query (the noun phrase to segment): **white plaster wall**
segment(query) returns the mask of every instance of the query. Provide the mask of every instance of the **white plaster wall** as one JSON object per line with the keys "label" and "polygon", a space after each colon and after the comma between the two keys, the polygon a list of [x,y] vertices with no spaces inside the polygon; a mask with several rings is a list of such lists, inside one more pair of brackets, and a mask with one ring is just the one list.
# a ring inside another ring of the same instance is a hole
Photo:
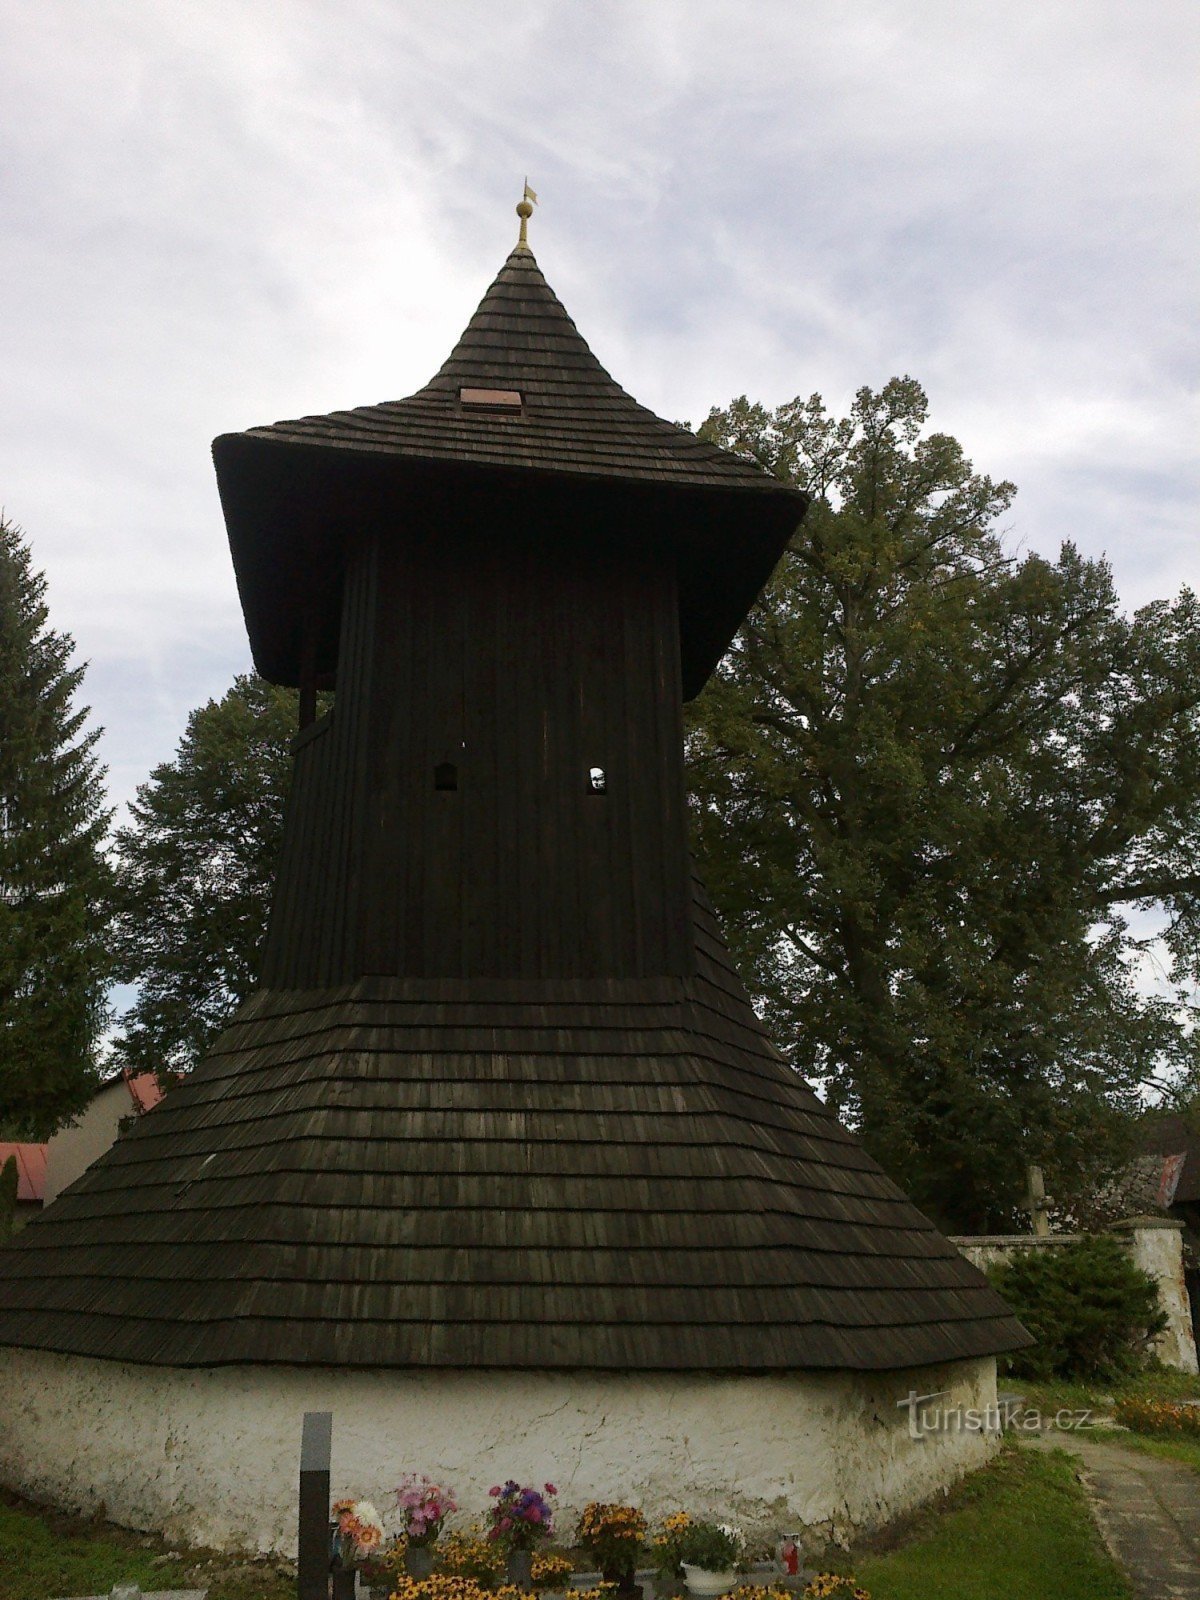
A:
{"label": "white plaster wall", "polygon": [[868,1376],[844,1373],[770,1376],[344,1372],[283,1368],[158,1369],[0,1348],[0,1481],[35,1498],[75,1510],[104,1509],[116,1522],[211,1546],[294,1552],[299,1443],[304,1410],[331,1410],[334,1416],[332,1493],[367,1495],[383,1510],[402,1472],[418,1469],[454,1486],[466,1514],[485,1510],[489,1485],[507,1478],[558,1485],[564,1530],[588,1499],[633,1501],[654,1518],[676,1509],[736,1516],[755,1536],[804,1529],[841,1539],[917,1505],[989,1457],[997,1435],[962,1428],[912,1440],[900,1401],[909,1392],[951,1391],[943,1404],[982,1408],[995,1403],[994,1360]]}
{"label": "white plaster wall", "polygon": [[48,1143],[45,1200],[47,1206],[115,1142],[122,1117],[133,1114],[134,1106],[126,1083],[119,1079],[103,1086],[77,1118],[52,1136]]}
{"label": "white plaster wall", "polygon": [[1166,1366],[1192,1374],[1198,1373],[1197,1350],[1192,1326],[1191,1307],[1185,1280],[1182,1238],[1183,1224],[1173,1219],[1148,1217],[1133,1219],[1117,1226],[1127,1235],[1131,1254],[1135,1264],[1157,1281],[1160,1304],[1168,1319],[1167,1327],[1154,1343],[1154,1353]]}

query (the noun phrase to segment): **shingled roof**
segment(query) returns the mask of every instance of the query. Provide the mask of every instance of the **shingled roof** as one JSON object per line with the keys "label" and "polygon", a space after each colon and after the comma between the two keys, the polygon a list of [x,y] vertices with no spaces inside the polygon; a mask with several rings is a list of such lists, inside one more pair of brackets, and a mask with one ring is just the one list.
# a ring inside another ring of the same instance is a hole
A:
{"label": "shingled roof", "polygon": [[[521,245],[509,255],[445,364],[427,385],[409,398],[250,428],[215,440],[214,457],[251,645],[258,670],[274,682],[297,684],[304,647],[298,619],[317,617],[317,672],[332,680],[337,658],[338,580],[346,546],[368,526],[386,521],[401,538],[406,499],[414,522],[441,496],[461,496],[474,474],[508,476],[525,496],[538,484],[587,481],[608,487],[615,529],[637,521],[649,536],[679,550],[685,695],[699,691],[802,517],[805,497],[752,462],[703,441],[640,405],[604,370],[544,277],[530,249]],[[516,404],[484,399],[507,394]]]}
{"label": "shingled roof", "polygon": [[[530,249],[519,246],[509,255],[449,357],[428,384],[409,398],[251,428],[250,437],[419,459],[527,469],[688,487],[737,488],[761,494],[781,491],[782,485],[754,464],[660,418],[632,398],[600,364],[543,275]],[[516,405],[463,398],[467,395],[516,395]]]}
{"label": "shingled roof", "polygon": [[[283,1363],[347,1367],[741,1371],[914,1368],[1012,1349],[1028,1338],[983,1277],[922,1216],[768,1042],[686,861],[680,686],[697,688],[799,519],[803,499],[751,465],[708,448],[640,408],[599,368],[525,250],[512,254],[447,365],[414,399],[218,440],[222,492],[256,659],[290,673],[301,646],[300,621],[345,587],[345,637],[318,640],[340,672],[335,706],[301,736],[262,988],[244,1004],[202,1064],[0,1253],[0,1343],[179,1367]],[[475,415],[462,390],[516,390],[520,404]],[[358,537],[357,563],[335,584],[339,543]],[[453,719],[454,760],[433,752]]]}
{"label": "shingled roof", "polygon": [[358,1366],[754,1370],[900,1368],[989,1354],[1029,1340],[985,1280],[912,1205],[770,1046],[732,969],[710,910],[698,890],[694,915],[699,969],[695,980],[494,984],[368,979],[336,991],[260,994],[248,1002],[202,1066],[0,1253],[0,1342],[130,1361],[179,1365],[310,1363]]}

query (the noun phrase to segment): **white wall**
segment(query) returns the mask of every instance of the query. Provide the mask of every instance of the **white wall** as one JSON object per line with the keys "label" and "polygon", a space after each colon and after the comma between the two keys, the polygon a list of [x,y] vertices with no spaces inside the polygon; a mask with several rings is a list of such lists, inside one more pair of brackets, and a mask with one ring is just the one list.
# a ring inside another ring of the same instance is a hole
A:
{"label": "white wall", "polygon": [[735,1516],[758,1535],[809,1528],[838,1539],[909,1509],[989,1458],[997,1436],[961,1429],[912,1440],[900,1401],[910,1391],[951,1390],[947,1404],[982,1407],[995,1402],[995,1364],[991,1359],[882,1375],[808,1373],[775,1377],[677,1375],[343,1372],[286,1368],[158,1369],[0,1348],[0,1481],[35,1498],[76,1510],[93,1511],[100,1502],[115,1521],[216,1547],[295,1551],[299,1442],[304,1410],[332,1410],[334,1417],[333,1495],[368,1495],[383,1510],[402,1472],[422,1470],[453,1486],[465,1511],[486,1508],[488,1486],[509,1477],[558,1486],[565,1530],[589,1498],[638,1502],[653,1519],[679,1508]]}
{"label": "white wall", "polygon": [[72,1123],[56,1132],[48,1142],[45,1199],[47,1205],[115,1142],[122,1117],[133,1115],[135,1110],[127,1083],[119,1079],[100,1088],[83,1112]]}
{"label": "white wall", "polygon": [[1154,1342],[1154,1352],[1166,1366],[1192,1374],[1199,1370],[1189,1297],[1184,1274],[1183,1223],[1171,1218],[1149,1216],[1133,1218],[1117,1224],[1117,1229],[1127,1237],[1134,1263],[1156,1280],[1160,1304],[1167,1317],[1167,1326]]}

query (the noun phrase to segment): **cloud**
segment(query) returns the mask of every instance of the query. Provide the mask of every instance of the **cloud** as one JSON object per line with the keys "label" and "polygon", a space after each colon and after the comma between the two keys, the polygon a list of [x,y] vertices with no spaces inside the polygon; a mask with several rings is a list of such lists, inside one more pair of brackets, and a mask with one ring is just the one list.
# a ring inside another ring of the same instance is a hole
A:
{"label": "cloud", "polygon": [[1110,557],[1129,604],[1168,592],[1190,576],[1194,521],[1195,351],[1187,293],[1194,248],[1194,80],[1200,12],[1172,0],[1137,14],[1124,4],[834,3],[515,3],[278,0],[271,4],[43,0],[0,8],[0,47],[7,65],[0,189],[4,218],[0,499],[25,527],[50,578],[54,618],[80,641],[118,799],[174,746],[189,707],[221,689],[248,659],[207,451],[213,435],[267,420],[411,393],[440,364],[514,238],[512,209],[526,171],[542,199],[532,233],[541,264],[600,357],[632,392],[664,415],[694,420],[741,391],[771,403],[817,390],[841,407],[858,386],[910,371],[929,388],[935,424],[957,434],[981,467],[1019,482],[1013,536],[1047,551],[1064,535]]}

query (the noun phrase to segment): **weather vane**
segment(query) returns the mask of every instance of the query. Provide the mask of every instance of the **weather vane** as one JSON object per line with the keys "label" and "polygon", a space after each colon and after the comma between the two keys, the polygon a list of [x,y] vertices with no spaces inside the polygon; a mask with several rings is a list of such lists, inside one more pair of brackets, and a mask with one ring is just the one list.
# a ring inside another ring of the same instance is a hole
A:
{"label": "weather vane", "polygon": [[537,204],[538,198],[536,192],[531,189],[526,176],[524,183],[523,197],[516,207],[516,212],[520,219],[520,230],[518,242],[518,248],[528,248],[527,233],[527,222],[532,215],[533,205]]}

